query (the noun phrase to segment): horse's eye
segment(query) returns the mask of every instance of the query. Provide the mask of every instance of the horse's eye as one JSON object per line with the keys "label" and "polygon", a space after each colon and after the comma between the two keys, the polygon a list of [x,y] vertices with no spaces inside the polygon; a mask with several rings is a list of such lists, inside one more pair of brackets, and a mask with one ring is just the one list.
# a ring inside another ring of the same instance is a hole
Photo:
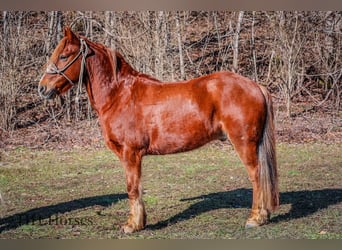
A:
{"label": "horse's eye", "polygon": [[64,59],[65,61],[68,57],[64,55],[60,55],[59,58],[59,59],[64,61]]}

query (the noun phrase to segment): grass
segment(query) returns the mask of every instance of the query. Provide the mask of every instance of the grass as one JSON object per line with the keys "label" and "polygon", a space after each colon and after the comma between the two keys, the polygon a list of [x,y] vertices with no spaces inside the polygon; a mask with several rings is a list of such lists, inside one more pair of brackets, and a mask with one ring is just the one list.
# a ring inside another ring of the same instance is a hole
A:
{"label": "grass", "polygon": [[280,209],[272,215],[270,224],[251,230],[244,230],[244,223],[248,216],[251,203],[251,186],[245,169],[230,146],[218,144],[211,144],[191,152],[173,155],[145,157],[143,163],[143,176],[144,196],[148,217],[148,224],[145,230],[129,235],[120,232],[119,226],[124,223],[128,215],[128,204],[124,176],[124,171],[116,157],[107,149],[88,150],[74,149],[70,151],[37,151],[21,147],[11,151],[3,152],[0,159],[0,188],[4,201],[0,208],[0,238],[173,238],[182,238],[283,239],[342,239],[342,181],[342,148],[342,144],[328,145],[316,143],[314,144],[278,144],[278,157],[280,178],[281,202]]}

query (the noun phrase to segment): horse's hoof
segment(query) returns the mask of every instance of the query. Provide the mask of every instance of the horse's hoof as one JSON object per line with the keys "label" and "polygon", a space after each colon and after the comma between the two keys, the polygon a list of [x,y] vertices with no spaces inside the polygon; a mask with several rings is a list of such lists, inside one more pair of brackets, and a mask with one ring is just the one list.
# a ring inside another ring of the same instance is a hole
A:
{"label": "horse's hoof", "polygon": [[137,231],[132,225],[126,224],[127,225],[123,225],[121,228],[121,231],[126,234],[130,234],[136,231]]}
{"label": "horse's hoof", "polygon": [[245,229],[248,229],[258,227],[261,225],[254,220],[249,220],[246,222]]}
{"label": "horse's hoof", "polygon": [[138,226],[133,224],[127,223],[121,227],[121,231],[126,234],[130,234],[144,229],[144,226],[142,225]]}

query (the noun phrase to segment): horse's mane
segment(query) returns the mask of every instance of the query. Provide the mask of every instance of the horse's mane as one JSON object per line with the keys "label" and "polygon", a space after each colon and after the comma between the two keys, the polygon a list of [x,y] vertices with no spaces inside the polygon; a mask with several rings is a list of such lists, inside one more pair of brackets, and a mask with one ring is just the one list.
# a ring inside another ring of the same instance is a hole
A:
{"label": "horse's mane", "polygon": [[119,80],[117,78],[119,74],[122,75],[129,75],[133,76],[140,77],[156,82],[160,82],[161,81],[147,74],[139,72],[132,67],[125,59],[119,51],[111,49],[103,44],[95,42],[93,42],[86,38],[87,37],[79,36],[83,39],[89,44],[91,48],[95,50],[99,50],[108,55],[110,62],[111,60],[112,69],[114,74],[115,80],[115,81]]}

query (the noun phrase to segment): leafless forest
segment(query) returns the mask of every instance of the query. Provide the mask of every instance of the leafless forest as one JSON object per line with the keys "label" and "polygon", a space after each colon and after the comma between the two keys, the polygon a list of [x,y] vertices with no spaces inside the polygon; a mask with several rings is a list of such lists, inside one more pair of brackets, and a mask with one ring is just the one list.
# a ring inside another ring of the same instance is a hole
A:
{"label": "leafless forest", "polygon": [[[37,85],[50,54],[63,35],[63,27],[67,25],[72,27],[75,32],[120,51],[131,64],[138,70],[165,81],[188,79],[221,70],[231,70],[253,79],[268,88],[272,92],[276,105],[279,128],[278,133],[280,137],[294,130],[304,126],[314,136],[321,133],[341,141],[341,129],[342,29],[342,12],[335,11],[325,12],[305,12],[297,11],[289,12],[241,11],[237,12],[221,11],[203,12],[183,11],[167,11],[83,12],[77,11],[25,12],[2,11],[0,15],[1,22],[0,43],[0,146],[4,146],[10,138],[21,139],[25,131],[34,131],[45,130],[56,124],[60,127],[97,120],[89,104],[84,90],[79,100],[75,98],[75,90],[53,101],[45,101],[40,99],[37,93]],[[53,136],[46,134],[41,143],[49,141]],[[38,138],[29,137],[33,140]]]}

